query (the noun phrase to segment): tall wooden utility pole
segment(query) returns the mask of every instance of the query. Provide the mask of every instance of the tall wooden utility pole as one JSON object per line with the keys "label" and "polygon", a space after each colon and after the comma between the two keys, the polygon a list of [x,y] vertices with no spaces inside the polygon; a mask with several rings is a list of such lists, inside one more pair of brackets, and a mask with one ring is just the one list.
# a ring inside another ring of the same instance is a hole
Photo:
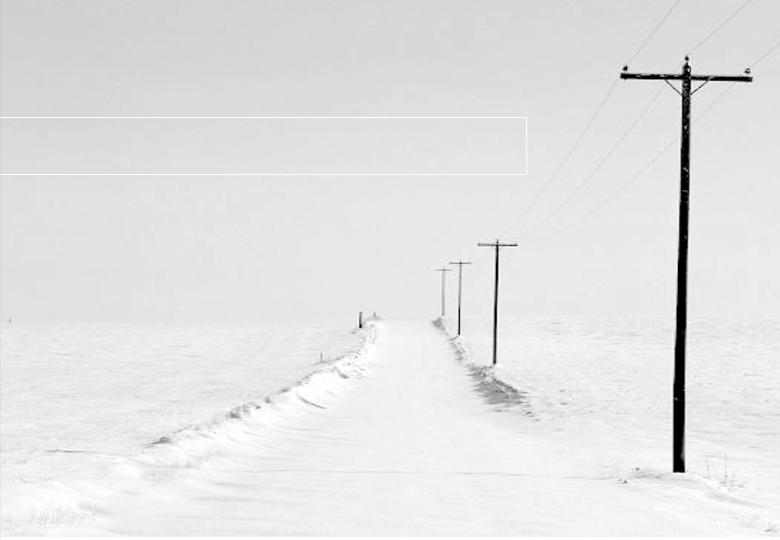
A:
{"label": "tall wooden utility pole", "polygon": [[456,262],[451,262],[448,264],[454,265],[458,265],[458,302],[457,335],[460,336],[461,334],[461,310],[462,288],[462,271],[463,265],[468,265],[473,263],[460,260]]}
{"label": "tall wooden utility pole", "polygon": [[445,283],[446,273],[452,270],[443,266],[442,268],[436,269],[434,270],[441,273],[441,317],[443,318],[445,315],[445,295],[446,297],[445,290],[446,290]]}
{"label": "tall wooden utility pole", "polygon": [[[682,104],[682,122],[680,162],[679,238],[678,243],[676,328],[674,381],[673,386],[673,472],[685,472],[685,364],[687,321],[687,294],[690,170],[691,96],[709,82],[752,82],[749,69],[745,71],[745,75],[735,76],[705,75],[694,75],[689,64],[689,59],[686,55],[682,73],[678,74],[650,73],[629,73],[626,65],[620,75],[622,79],[663,80],[681,96]],[[681,91],[668,81],[681,80]],[[692,90],[692,81],[703,81],[700,85]]]}
{"label": "tall wooden utility pole", "polygon": [[498,238],[495,243],[478,243],[479,247],[495,247],[495,274],[494,297],[493,322],[493,351],[492,364],[496,366],[497,360],[497,336],[498,314],[498,302],[499,280],[499,250],[503,247],[517,247],[517,243],[500,243]]}

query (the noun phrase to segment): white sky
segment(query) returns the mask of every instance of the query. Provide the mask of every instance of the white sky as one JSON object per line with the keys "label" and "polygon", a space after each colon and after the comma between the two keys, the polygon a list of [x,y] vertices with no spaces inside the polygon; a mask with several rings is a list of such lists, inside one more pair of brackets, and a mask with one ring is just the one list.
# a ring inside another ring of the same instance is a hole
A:
{"label": "white sky", "polygon": [[[21,321],[243,322],[352,320],[359,308],[399,319],[435,316],[439,306],[439,276],[432,269],[462,256],[478,263],[466,269],[465,302],[471,316],[488,315],[492,291],[492,254],[474,247],[509,227],[563,158],[630,56],[673,2],[669,1],[379,1],[1,0],[0,107],[3,116],[528,116],[528,177],[1,177],[0,316]],[[594,216],[547,240],[545,236],[596,205],[629,178],[679,131],[679,97],[661,82],[622,81],[585,140],[530,215],[501,239],[515,241],[571,194],[659,90],[663,90],[637,128],[567,206],[502,258],[502,314],[507,315],[672,315],[674,307],[679,156],[676,147]],[[256,120],[2,120],[2,172],[215,172],[267,170],[502,172],[526,168],[522,121]],[[736,86],[692,131],[691,315],[780,313],[777,151],[780,132],[780,50],[754,68],[755,83]],[[737,74],[779,40],[780,1],[755,0],[691,55],[694,72]],[[742,0],[684,0],[630,66],[635,71],[678,71],[684,55],[740,5]],[[712,83],[694,96],[694,115],[706,109],[727,85]]]}

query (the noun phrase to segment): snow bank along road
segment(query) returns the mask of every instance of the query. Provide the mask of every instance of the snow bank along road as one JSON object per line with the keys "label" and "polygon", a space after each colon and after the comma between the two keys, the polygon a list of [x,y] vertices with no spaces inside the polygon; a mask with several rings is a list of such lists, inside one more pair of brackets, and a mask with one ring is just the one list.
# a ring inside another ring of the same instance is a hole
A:
{"label": "snow bank along road", "polygon": [[252,424],[239,436],[233,435],[196,466],[168,471],[134,490],[121,490],[106,498],[105,504],[92,518],[59,533],[95,534],[304,535],[406,535],[480,535],[503,534],[530,535],[686,535],[749,534],[762,532],[749,517],[759,511],[702,480],[683,475],[641,474],[625,478],[591,473],[598,458],[572,443],[570,448],[552,446],[539,433],[528,430],[529,422],[537,421],[523,404],[504,404],[476,381],[465,367],[456,360],[444,334],[429,323],[381,323],[378,345],[366,358],[362,377],[344,375],[345,385],[336,392],[314,392],[300,396],[306,405],[272,422]]}

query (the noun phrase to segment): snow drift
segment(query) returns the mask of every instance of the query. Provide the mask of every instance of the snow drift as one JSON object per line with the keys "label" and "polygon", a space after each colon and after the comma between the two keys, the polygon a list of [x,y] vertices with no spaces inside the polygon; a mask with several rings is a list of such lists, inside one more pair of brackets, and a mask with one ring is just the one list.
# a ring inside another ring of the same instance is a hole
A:
{"label": "snow drift", "polygon": [[[198,468],[216,458],[248,445],[262,445],[264,433],[284,428],[294,418],[327,408],[344,394],[355,381],[363,376],[381,328],[381,322],[369,321],[363,330],[355,331],[361,343],[356,350],[346,355],[317,362],[313,370],[296,382],[272,394],[252,399],[219,413],[199,424],[189,425],[152,438],[136,452],[119,453],[61,448],[46,451],[79,457],[79,462],[62,461],[56,475],[40,478],[21,477],[4,479],[1,529],[3,535],[38,534],[58,528],[78,526],[105,511],[104,500],[118,493],[142,492],[146,486],[165,484],[187,471]],[[123,417],[115,417],[115,422],[122,423]]]}

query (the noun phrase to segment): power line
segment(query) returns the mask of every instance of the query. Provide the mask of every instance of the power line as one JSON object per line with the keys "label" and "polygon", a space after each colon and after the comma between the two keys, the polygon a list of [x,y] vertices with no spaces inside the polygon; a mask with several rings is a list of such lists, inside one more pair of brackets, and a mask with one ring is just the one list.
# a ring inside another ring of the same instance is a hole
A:
{"label": "power line", "polygon": [[[531,239],[530,242],[546,241],[560,234],[585,221],[603,208],[622,193],[635,182],[680,140],[678,136],[667,143],[647,162],[615,190],[589,210],[562,226],[545,235]],[[704,119],[726,96],[734,88],[735,82],[725,88],[693,121],[693,125]],[[754,67],[758,65],[780,49],[780,39],[748,65]]]}
{"label": "power line", "polygon": [[[616,79],[609,87],[593,113],[589,118],[584,127],[570,148],[548,178],[544,182],[533,196],[529,204],[522,210],[517,218],[498,235],[504,235],[521,223],[524,219],[537,204],[552,185],[562,170],[579,147],[589,131],[602,112],[617,86],[618,81]],[[634,60],[651,40],[682,0],[676,0],[664,14],[640,43],[628,63]]]}
{"label": "power line", "polygon": [[521,234],[527,234],[542,227],[554,217],[559,214],[562,209],[573,200],[596,175],[633,131],[647,114],[662,92],[664,88],[660,88],[653,96],[634,121],[629,126],[602,158],[588,175],[585,176],[571,193],[550,213],[544,218],[527,229]]}
{"label": "power line", "polygon": [[562,170],[576,151],[594,123],[601,113],[616,88],[619,81],[616,80],[611,84],[594,112],[590,117],[582,131],[556,167],[553,172],[539,188],[530,202],[521,212],[515,220],[498,235],[500,236],[504,235],[509,231],[520,223],[536,205],[542,197],[552,185]]}
{"label": "power line", "polygon": [[[605,158],[578,186],[572,194],[550,214],[540,222],[534,225],[523,233],[524,234],[535,231],[542,225],[546,223],[553,217],[580,192],[584,186],[600,168],[606,160]],[[692,48],[692,51],[697,49],[707,42],[721,30],[753,1],[751,0],[746,0],[717,26],[711,31]],[[677,0],[669,9],[649,35],[640,45],[639,49],[632,55],[631,59],[627,64],[634,60],[638,54],[644,47],[652,35],[656,33],[658,29],[682,0]],[[778,41],[765,53],[749,65],[754,66],[764,60],[780,47],[780,41]],[[713,104],[721,99],[731,88],[730,85],[723,94],[717,98]],[[663,152],[668,151],[665,146]],[[506,234],[506,230],[501,234]]]}
{"label": "power line", "polygon": [[[546,241],[568,230],[591,217],[616,198],[635,182],[662,157],[672,149],[679,141],[679,137],[675,137],[658,150],[647,162],[616,189],[604,198],[596,205],[573,220],[546,235],[532,239],[531,242],[537,242]],[[694,126],[700,121],[732,90],[736,83],[733,83],[728,86],[711,102],[693,122]]]}
{"label": "power line", "polygon": [[754,0],[747,0],[742,4],[728,16],[717,26],[698,42],[689,50],[689,54],[693,53],[707,42],[722,29],[741,12]]}
{"label": "power line", "polygon": [[669,17],[676,7],[680,4],[682,0],[676,0],[670,7],[660,20],[658,21],[656,25],[641,43],[635,52],[631,57],[626,63],[627,66],[632,63],[657,32],[663,24]]}
{"label": "power line", "polygon": [[565,231],[587,219],[604,207],[632,184],[640,177],[665,154],[678,143],[679,138],[675,138],[668,143],[662,148],[642,167],[616,190],[590,210],[576,218],[572,221],[548,234],[532,240],[534,242],[545,241]]}
{"label": "power line", "polygon": [[[605,107],[616,86],[616,81],[610,86],[594,112],[577,138],[553,172],[537,192],[528,206],[521,212],[519,217],[500,234],[505,234],[517,226],[528,213],[533,209],[577,149]],[[561,227],[542,237],[531,238],[531,243],[557,236],[594,215],[635,182],[679,141],[678,137],[667,143],[644,165],[631,176],[613,192],[592,208]],[[630,58],[629,63],[636,59],[682,1],[678,0],[673,3],[643,40]],[[749,5],[752,0],[747,0],[696,44],[692,50],[696,50],[702,46],[719,32],[744,9]],[[729,85],[695,120],[694,124],[705,117],[724,97],[731,90],[733,85]],[[766,52],[747,65],[754,67],[765,60],[780,48],[780,41],[776,41]]]}
{"label": "power line", "polygon": [[762,62],[772,54],[777,51],[780,46],[780,40],[778,40],[772,47],[760,56],[754,61],[748,64],[748,67],[754,67]]}

